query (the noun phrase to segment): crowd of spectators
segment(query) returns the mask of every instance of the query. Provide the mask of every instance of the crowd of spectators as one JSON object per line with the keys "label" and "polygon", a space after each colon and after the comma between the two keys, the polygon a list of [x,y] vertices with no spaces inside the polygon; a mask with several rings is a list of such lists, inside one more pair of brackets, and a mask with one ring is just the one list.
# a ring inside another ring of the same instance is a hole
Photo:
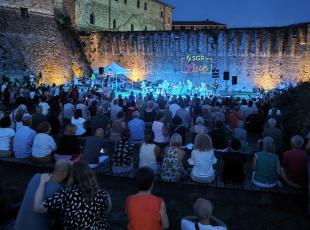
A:
{"label": "crowd of spectators", "polygon": [[[126,205],[126,213],[128,217],[128,229],[157,229],[168,228],[169,223],[164,200],[151,194],[154,178],[169,182],[177,182],[190,179],[195,182],[204,183],[211,183],[219,178],[226,183],[243,183],[248,177],[255,186],[266,188],[281,187],[284,183],[295,188],[304,188],[307,184],[307,153],[310,149],[310,132],[306,137],[299,134],[292,136],[290,151],[284,144],[283,134],[282,111],[272,101],[271,97],[245,99],[226,97],[185,97],[174,95],[131,94],[127,97],[110,92],[106,95],[86,88],[41,85],[37,88],[25,85],[21,86],[0,83],[1,94],[0,131],[0,157],[12,157],[31,161],[41,164],[56,163],[53,175],[36,174],[29,183],[16,222],[16,229],[35,229],[37,225],[52,226],[59,225],[66,229],[109,229],[107,217],[112,205],[109,193],[99,188],[94,170],[105,170],[115,175],[135,176],[139,192],[127,198]],[[182,229],[211,229],[212,221],[216,222],[219,227],[213,229],[226,229],[225,225],[212,215],[213,206],[209,200],[198,199],[194,206],[195,218],[190,217],[182,219]],[[249,156],[253,156],[253,169],[249,175],[243,168]],[[249,135],[258,142],[255,150],[249,149]],[[214,166],[219,163],[218,154],[221,154],[222,171],[216,171]]]}

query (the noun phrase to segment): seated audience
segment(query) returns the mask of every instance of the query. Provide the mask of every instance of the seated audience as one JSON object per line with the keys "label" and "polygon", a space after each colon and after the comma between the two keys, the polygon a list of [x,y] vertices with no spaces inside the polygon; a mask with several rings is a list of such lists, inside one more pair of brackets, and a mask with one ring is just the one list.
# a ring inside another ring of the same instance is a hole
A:
{"label": "seated audience", "polygon": [[111,200],[108,192],[99,189],[96,177],[95,172],[91,170],[86,162],[78,162],[73,165],[72,170],[72,185],[55,193],[50,197],[44,200],[44,191],[46,187],[46,182],[49,181],[51,176],[47,174],[41,174],[40,183],[35,193],[34,202],[34,211],[40,213],[44,213],[52,211],[60,213],[64,230],[65,229],[110,229],[108,221],[108,214],[111,209]]}
{"label": "seated audience", "polygon": [[75,161],[79,159],[80,155],[80,142],[76,135],[75,137],[76,130],[76,126],[69,123],[66,127],[64,134],[60,139],[59,145],[57,151],[55,155],[55,160],[64,159]]}
{"label": "seated audience", "polygon": [[137,144],[139,145],[143,143],[144,139],[145,124],[144,121],[139,118],[140,116],[139,112],[138,111],[134,111],[132,114],[133,119],[129,121],[128,124],[128,128],[130,132],[130,143],[133,144]]}
{"label": "seated audience", "polygon": [[102,128],[107,134],[110,127],[111,121],[107,114],[107,108],[103,107],[104,106],[100,106],[97,108],[96,115],[92,117],[91,122],[91,133],[93,136],[95,132],[98,128]]}
{"label": "seated audience", "polygon": [[52,154],[57,148],[57,146],[54,140],[49,134],[51,130],[51,125],[47,122],[42,122],[38,127],[38,134],[35,136],[32,148],[32,159],[34,162],[41,163],[45,163],[53,161],[53,157]]}
{"label": "seated audience", "polygon": [[82,111],[81,109],[77,109],[74,114],[74,117],[71,118],[71,124],[75,125],[76,127],[76,131],[75,135],[80,136],[84,136],[82,135],[86,134],[85,124],[86,120],[83,118],[82,117]]}
{"label": "seated audience", "polygon": [[13,138],[15,134],[15,132],[11,127],[10,129],[11,124],[11,120],[9,116],[3,114],[0,120],[0,157],[7,157],[11,155],[12,153],[12,148]]}
{"label": "seated audience", "polygon": [[31,157],[32,153],[32,147],[34,139],[36,135],[36,133],[33,129],[29,128],[31,127],[32,118],[31,115],[24,115],[22,120],[23,122],[23,126],[19,129],[17,130],[13,140],[13,149],[15,158],[27,158]]}
{"label": "seated audience", "polygon": [[234,137],[231,141],[230,148],[228,152],[224,153],[223,158],[224,165],[222,175],[222,180],[225,182],[239,183],[243,183],[243,182],[245,178],[244,167],[245,162],[246,164],[246,158],[244,154],[240,153],[240,151],[241,145],[239,139],[235,138]]}
{"label": "seated audience", "polygon": [[212,146],[212,142],[211,138],[207,135],[203,134],[200,134],[196,136],[194,144],[194,149],[191,154],[191,158],[189,159],[189,163],[194,166],[191,172],[191,179],[194,181],[204,183],[208,183],[212,182],[215,178],[215,172],[213,168],[213,165],[217,163],[217,160],[215,156],[214,157],[214,152]]}
{"label": "seated audience", "polygon": [[243,120],[243,116],[241,114],[239,110],[240,110],[238,105],[235,105],[233,108],[233,109],[228,116],[228,124],[231,130],[235,129],[237,126],[237,124],[238,122]]}
{"label": "seated audience", "polygon": [[170,137],[175,134],[177,133],[178,134],[182,137],[182,145],[185,145],[186,140],[187,132],[188,131],[186,127],[182,125],[182,120],[179,116],[175,115],[172,120],[172,123],[170,127]]}
{"label": "seated audience", "polygon": [[66,124],[70,123],[70,119],[74,116],[75,108],[75,104],[74,106],[73,101],[71,97],[70,100],[69,98],[65,104],[64,103],[63,110],[63,117]]}
{"label": "seated audience", "polygon": [[182,161],[185,155],[185,151],[181,149],[182,145],[182,137],[178,133],[174,133],[170,139],[170,146],[165,149],[164,157],[163,159],[161,173],[160,173],[162,180],[166,181],[167,182],[177,182],[181,179],[184,174],[184,169],[182,163]]}
{"label": "seated audience", "polygon": [[167,130],[166,126],[164,122],[165,118],[164,113],[160,112],[159,111],[156,115],[156,121],[154,121],[152,126],[152,130],[154,134],[154,142],[162,149],[166,146],[167,146],[169,139]]}
{"label": "seated audience", "polygon": [[103,151],[106,146],[106,142],[104,140],[104,131],[102,128],[98,128],[96,131],[94,136],[91,136],[87,137],[86,142],[84,147],[84,151],[81,157],[81,160],[87,162],[91,168],[95,168],[101,161],[103,161],[101,157],[102,153],[102,149]]}
{"label": "seated audience", "polygon": [[[49,230],[47,229],[52,229],[52,220],[50,216],[46,214],[37,213],[33,211],[33,207],[34,197],[36,191],[39,186],[40,182],[41,174],[35,174],[30,181],[24,194],[24,197],[19,211],[16,219],[15,226],[15,230],[25,230],[44,229]],[[66,180],[69,174],[69,170],[70,166],[69,162],[64,160],[59,160],[55,165],[53,173],[49,180],[46,182],[45,189],[42,195],[43,199],[50,197],[61,188],[61,184]]]}
{"label": "seated audience", "polygon": [[121,141],[114,144],[114,151],[112,152],[110,158],[111,156],[112,171],[114,174],[123,173],[128,173],[132,172],[133,168],[133,160],[134,148],[133,144],[129,144],[130,133],[127,129],[123,131],[122,135],[122,139]]}
{"label": "seated audience", "polygon": [[155,175],[159,173],[159,167],[158,160],[156,160],[161,158],[160,153],[161,155],[160,148],[153,143],[154,139],[154,135],[153,131],[146,131],[145,134],[145,140],[143,144],[141,145],[139,159],[139,166],[140,168],[144,167],[148,167],[152,169]]}
{"label": "seated audience", "polygon": [[26,106],[27,105],[21,104],[17,107],[17,109],[13,111],[10,115],[11,121],[11,128],[14,128],[16,131],[23,125],[22,120],[24,114],[29,114],[28,110]]}
{"label": "seated audience", "polygon": [[193,217],[186,217],[182,219],[181,224],[181,229],[184,230],[227,230],[225,223],[221,220],[213,216],[212,217],[213,210],[213,206],[211,202],[210,201],[203,198],[198,198],[200,199],[197,199],[194,205],[194,210],[195,216]]}
{"label": "seated audience", "polygon": [[237,138],[240,141],[241,145],[240,151],[246,153],[247,153],[248,142],[247,141],[247,131],[243,128],[244,124],[244,122],[242,121],[238,121],[237,126],[233,131],[232,134],[233,138]]}
{"label": "seated audience", "polygon": [[205,127],[205,123],[203,117],[199,116],[196,119],[195,124],[192,128],[192,140],[194,141],[197,135],[202,134],[208,134],[208,130],[206,126]]}
{"label": "seated audience", "polygon": [[46,117],[42,114],[42,106],[38,105],[35,109],[35,113],[32,114],[32,130],[33,128],[36,132],[37,130],[37,128],[39,124],[45,121],[46,121]]}
{"label": "seated audience", "polygon": [[126,125],[125,118],[126,117],[125,113],[121,111],[117,114],[117,118],[113,121],[110,133],[110,141],[114,143],[117,142],[121,141],[121,135],[123,131],[124,130],[126,129]]}
{"label": "seated audience", "polygon": [[306,185],[307,183],[307,163],[308,159],[306,151],[303,150],[304,141],[302,137],[297,135],[298,136],[293,136],[291,139],[291,145],[292,149],[288,151],[284,152],[282,162],[283,169],[282,172],[282,176],[286,182],[290,185],[294,187],[301,187]]}
{"label": "seated audience", "polygon": [[276,149],[276,152],[280,152],[282,149],[282,131],[278,128],[276,126],[276,119],[272,118],[271,117],[268,121],[267,126],[264,130],[263,132],[263,136],[266,137],[270,137],[274,140],[274,144]]}
{"label": "seated audience", "polygon": [[221,121],[217,121],[215,127],[215,129],[209,133],[212,140],[213,146],[214,149],[219,150],[225,150],[228,146],[228,141],[226,135],[226,133],[223,122]]}
{"label": "seated audience", "polygon": [[162,198],[152,195],[151,191],[153,187],[154,175],[153,171],[150,168],[144,167],[137,170],[135,176],[135,180],[139,191],[136,194],[128,196],[126,202],[126,207],[125,211],[128,219],[128,230],[136,230],[140,229],[155,230],[169,229],[169,222],[166,210],[165,202]]}
{"label": "seated audience", "polygon": [[281,174],[280,164],[278,156],[275,153],[275,147],[273,139],[270,137],[264,137],[263,142],[262,151],[258,152],[254,155],[253,162],[253,168],[254,172],[253,173],[252,180],[253,184],[257,186],[257,187],[268,188],[272,188],[276,186],[277,186],[279,177]]}

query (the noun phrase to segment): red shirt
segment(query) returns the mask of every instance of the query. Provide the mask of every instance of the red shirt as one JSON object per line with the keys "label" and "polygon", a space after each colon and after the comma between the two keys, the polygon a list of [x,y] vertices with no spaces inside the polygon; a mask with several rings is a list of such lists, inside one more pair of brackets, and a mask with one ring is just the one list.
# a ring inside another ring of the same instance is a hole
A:
{"label": "red shirt", "polygon": [[283,154],[283,165],[286,170],[287,177],[291,180],[296,183],[301,184],[305,183],[307,180],[307,160],[308,160],[306,152],[303,150],[298,149],[295,149],[287,151]]}
{"label": "red shirt", "polygon": [[233,129],[237,127],[237,124],[239,120],[243,120],[243,119],[240,113],[238,112],[233,111],[233,112],[230,113],[228,117],[228,123],[231,129]]}
{"label": "red shirt", "polygon": [[126,203],[126,211],[128,219],[128,230],[162,230],[161,217],[160,212],[162,201],[162,199],[153,195],[144,194],[146,195],[132,195],[127,198]]}

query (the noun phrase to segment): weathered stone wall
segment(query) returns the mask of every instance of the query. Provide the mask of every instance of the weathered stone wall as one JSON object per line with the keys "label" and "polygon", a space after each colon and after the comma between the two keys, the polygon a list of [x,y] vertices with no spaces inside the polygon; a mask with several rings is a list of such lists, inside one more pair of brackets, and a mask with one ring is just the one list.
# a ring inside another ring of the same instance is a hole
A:
{"label": "weathered stone wall", "polygon": [[[116,0],[77,0],[75,3],[75,8],[74,23],[79,31],[131,31],[131,25],[133,25],[135,31],[144,31],[146,27],[147,31],[167,30],[171,30],[172,8],[165,5],[157,1],[151,0],[140,0],[140,8],[137,7],[137,0],[127,0],[126,5],[124,0],[114,1]],[[90,25],[90,14],[94,14],[95,23]],[[113,22],[115,20],[116,26],[114,29]],[[148,5],[145,11],[145,3]],[[163,12],[161,17],[161,11]],[[69,0],[64,0],[65,2]]]}
{"label": "weathered stone wall", "polygon": [[54,14],[54,1],[52,0],[1,0],[0,5],[2,7],[12,8],[16,8],[18,9],[19,7],[28,8],[29,11],[32,12],[47,14],[52,15]]}
{"label": "weathered stone wall", "polygon": [[[154,81],[162,79],[168,79],[173,82],[177,82],[189,79],[196,83],[205,82],[210,84],[214,82],[210,73],[204,74],[193,73],[189,74],[180,73],[180,61],[188,55],[202,55],[212,59],[212,69],[219,69],[221,79],[224,71],[230,71],[231,76],[238,76],[238,84],[234,89],[239,90],[251,90],[255,87],[262,86],[266,89],[274,88],[282,82],[296,82],[310,80],[309,25],[303,24],[297,26],[274,28],[250,29],[236,29],[205,31],[148,32],[128,33],[94,33],[88,36],[80,36],[85,45],[85,53],[93,68],[106,65],[114,61],[133,71],[131,78],[135,80],[148,79]],[[231,90],[231,80],[227,83]],[[225,84],[221,83],[221,88],[225,88]]]}
{"label": "weathered stone wall", "polygon": [[74,42],[71,35],[59,29],[53,15],[47,15],[39,13],[29,12],[29,18],[22,18],[18,9],[8,8],[0,8],[0,74],[4,74],[10,76],[20,77],[33,71],[36,75],[42,72],[44,82],[60,84],[69,80],[73,73],[73,67],[75,71],[78,66],[82,68],[88,67],[74,46]]}

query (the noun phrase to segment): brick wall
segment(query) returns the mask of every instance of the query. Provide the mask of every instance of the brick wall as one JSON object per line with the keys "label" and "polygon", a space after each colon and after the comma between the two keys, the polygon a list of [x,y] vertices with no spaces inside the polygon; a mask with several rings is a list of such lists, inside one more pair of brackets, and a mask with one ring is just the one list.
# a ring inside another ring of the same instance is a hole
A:
{"label": "brick wall", "polygon": [[[221,78],[224,71],[230,71],[230,76],[238,75],[238,84],[234,89],[239,90],[251,90],[255,87],[263,86],[266,90],[277,86],[283,81],[303,81],[310,80],[310,69],[309,46],[301,41],[309,41],[307,24],[297,26],[274,28],[250,29],[238,29],[205,31],[148,32],[120,33],[95,33],[88,36],[80,36],[85,44],[85,53],[93,68],[106,65],[113,61],[117,62],[134,72],[130,77],[136,80],[148,79],[154,81],[167,78],[173,82],[177,82],[189,79],[196,83],[205,82],[209,84],[214,82],[210,74],[181,74],[180,69],[180,60],[188,55],[203,55],[212,59],[214,68],[219,69]],[[225,84],[221,84],[221,88],[225,88]],[[227,84],[231,88],[231,81]]]}

